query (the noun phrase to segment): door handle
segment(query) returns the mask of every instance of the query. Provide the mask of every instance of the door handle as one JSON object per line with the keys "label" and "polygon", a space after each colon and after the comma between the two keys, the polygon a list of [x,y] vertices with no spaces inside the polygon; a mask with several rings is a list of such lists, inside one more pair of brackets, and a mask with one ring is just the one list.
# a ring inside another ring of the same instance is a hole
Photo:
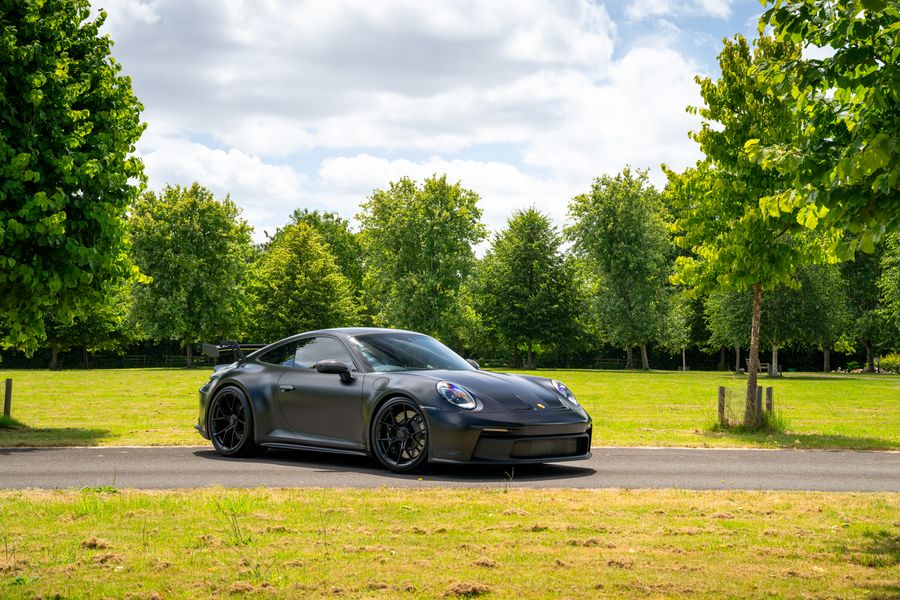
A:
{"label": "door handle", "polygon": [[279,389],[283,392],[287,392],[294,391],[295,387],[291,385],[281,385]]}

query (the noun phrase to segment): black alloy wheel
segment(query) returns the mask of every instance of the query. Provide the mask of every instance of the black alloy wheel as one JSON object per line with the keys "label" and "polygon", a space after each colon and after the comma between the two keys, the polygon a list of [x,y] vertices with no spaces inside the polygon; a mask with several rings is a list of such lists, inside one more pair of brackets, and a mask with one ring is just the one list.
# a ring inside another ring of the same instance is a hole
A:
{"label": "black alloy wheel", "polygon": [[224,456],[233,457],[250,455],[254,449],[252,414],[246,397],[242,391],[235,387],[226,387],[217,393],[210,408],[209,429],[210,437],[217,452]]}
{"label": "black alloy wheel", "polygon": [[381,406],[373,420],[372,432],[373,450],[376,457],[386,468],[396,472],[410,472],[416,470],[427,461],[428,449],[428,433],[425,418],[418,406],[413,402],[405,398],[394,398]]}

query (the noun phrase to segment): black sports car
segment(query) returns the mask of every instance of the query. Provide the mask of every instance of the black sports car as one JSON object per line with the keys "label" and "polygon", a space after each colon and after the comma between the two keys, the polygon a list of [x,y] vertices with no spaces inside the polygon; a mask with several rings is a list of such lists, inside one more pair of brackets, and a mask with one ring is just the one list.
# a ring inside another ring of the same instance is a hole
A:
{"label": "black sports car", "polygon": [[387,468],[401,473],[415,470],[426,462],[533,463],[590,458],[592,420],[563,383],[547,378],[482,371],[433,338],[414,332],[388,329],[350,328],[314,331],[296,335],[261,348],[244,357],[240,346],[233,342],[203,348],[212,357],[225,347],[234,350],[237,360],[232,364],[218,366],[208,382],[200,388],[200,413],[196,428],[223,456],[246,456],[261,447],[298,448],[332,452],[373,455]]}

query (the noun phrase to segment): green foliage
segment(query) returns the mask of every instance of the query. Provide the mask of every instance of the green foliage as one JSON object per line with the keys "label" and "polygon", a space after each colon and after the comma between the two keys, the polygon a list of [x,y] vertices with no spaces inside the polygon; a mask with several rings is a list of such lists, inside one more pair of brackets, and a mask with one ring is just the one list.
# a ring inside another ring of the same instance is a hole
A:
{"label": "green foliage", "polygon": [[797,322],[794,326],[798,330],[795,341],[809,347],[827,350],[837,347],[843,351],[851,350],[847,338],[850,333],[849,327],[851,316],[847,295],[846,282],[838,265],[829,264],[810,267],[802,271],[799,278],[801,287],[800,309]]}
{"label": "green foliage", "polygon": [[751,157],[767,168],[773,168],[788,178],[791,185],[764,198],[763,204],[793,217],[809,229],[820,226],[848,229],[860,237],[837,240],[830,250],[843,261],[850,258],[858,247],[869,254],[882,234],[900,225],[900,204],[896,201],[900,178],[900,48],[900,3],[881,0],[768,0],[774,5],[761,16],[760,31],[771,25],[776,39],[799,45],[833,49],[831,57],[804,59],[796,54],[769,56],[760,64],[757,80],[790,105],[797,123],[796,135],[784,140],[747,139],[747,149]]}
{"label": "green foliage", "polygon": [[417,330],[451,343],[457,340],[464,323],[465,309],[460,292],[464,282],[475,266],[473,247],[486,236],[476,193],[462,187],[460,183],[449,184],[445,176],[427,178],[421,187],[407,177],[391,184],[387,190],[375,190],[362,205],[358,218],[362,227],[360,234],[364,253],[365,267],[364,286],[367,296],[367,306],[376,324]]}
{"label": "green foliage", "polygon": [[323,242],[327,244],[341,273],[347,278],[355,291],[361,290],[363,275],[362,247],[358,235],[350,230],[349,222],[336,213],[324,211],[310,211],[306,209],[296,209],[291,216],[291,223],[306,223],[316,230]]}
{"label": "green foliage", "polygon": [[880,292],[881,308],[881,313],[884,320],[892,324],[895,331],[900,331],[900,231],[887,236],[885,240],[883,257],[881,263],[881,272],[877,284]]}
{"label": "green foliage", "polygon": [[251,330],[254,338],[266,342],[275,341],[293,334],[321,328],[355,325],[356,311],[350,283],[341,273],[328,246],[311,225],[302,222],[283,227],[254,264],[249,289]]}
{"label": "green foliage", "polygon": [[678,215],[675,225],[677,245],[692,250],[693,256],[677,257],[674,282],[705,290],[718,288],[741,291],[759,283],[765,289],[771,289],[780,283],[789,285],[797,268],[803,265],[824,260],[823,242],[799,225],[793,214],[778,211],[760,200],[784,189],[785,185],[778,173],[766,170],[751,161],[743,151],[744,143],[751,138],[773,143],[794,138],[797,129],[789,103],[770,97],[766,88],[749,75],[755,64],[761,61],[799,56],[798,48],[788,43],[777,43],[765,37],[759,39],[752,50],[743,37],[737,35],[733,41],[726,41],[718,60],[723,74],[719,81],[697,77],[705,106],[694,110],[704,119],[700,130],[692,134],[707,159],[681,174],[666,171],[670,179],[665,195]]}
{"label": "green foliage", "polygon": [[65,324],[52,321],[47,322],[47,337],[51,344],[60,353],[78,346],[84,347],[86,351],[121,351],[128,343],[138,340],[139,334],[128,324],[131,313],[132,294],[130,285],[122,284],[115,287],[109,296],[88,309],[84,315],[75,318],[71,323]]}
{"label": "green foliage", "polygon": [[745,347],[749,345],[750,330],[749,326],[752,308],[751,304],[752,298],[749,293],[720,289],[712,292],[705,298],[704,307],[704,312],[710,334],[709,346],[717,348],[724,347]]}
{"label": "green foliage", "polygon": [[900,374],[900,354],[896,353],[891,353],[880,358],[880,368],[884,371],[888,371],[893,373]]}
{"label": "green foliage", "polygon": [[694,307],[694,299],[684,292],[672,292],[667,300],[667,309],[659,339],[661,346],[673,352],[681,351],[692,345],[692,322]]}
{"label": "green foliage", "polygon": [[567,234],[574,243],[573,250],[595,274],[597,286],[595,300],[602,325],[609,341],[620,347],[647,344],[659,336],[667,309],[666,286],[669,244],[663,208],[657,191],[649,184],[646,171],[633,172],[628,167],[615,177],[605,176],[596,179],[590,193],[574,197],[569,206],[569,214],[574,223],[567,229]]}
{"label": "green foliage", "polygon": [[532,208],[515,211],[508,221],[505,229],[494,236],[479,273],[478,308],[486,316],[503,339],[514,345],[524,344],[529,353],[529,365],[534,343],[551,345],[566,342],[570,343],[578,335],[579,293],[572,267],[559,252],[561,240],[549,217]]}
{"label": "green foliage", "polygon": [[[763,347],[778,347],[795,346],[809,348],[832,349],[844,336],[850,318],[845,289],[845,282],[837,265],[818,265],[804,268],[797,272],[795,284],[778,286],[769,292],[761,308],[760,342]],[[716,290],[707,297],[705,309],[711,336],[709,346],[747,347],[749,342],[752,296],[747,292]]]}
{"label": "green foliage", "polygon": [[867,352],[867,369],[873,370],[875,352],[880,349],[887,349],[896,341],[898,328],[890,315],[890,299],[886,305],[883,301],[891,296],[882,296],[879,284],[886,286],[891,276],[885,276],[885,270],[889,272],[896,256],[897,248],[892,244],[878,244],[873,254],[857,253],[853,260],[841,264],[841,271],[847,283],[847,295],[849,314],[848,329],[851,337],[859,341]]}
{"label": "green foliage", "polygon": [[250,228],[240,216],[240,209],[228,197],[217,201],[208,189],[195,182],[190,187],[166,186],[159,195],[149,192],[143,194],[132,210],[129,224],[134,259],[141,271],[152,279],[149,284],[139,284],[134,287],[134,314],[138,325],[151,339],[180,341],[188,345],[198,342],[233,337],[240,331],[246,307],[243,291],[251,249]]}
{"label": "green foliage", "polygon": [[0,344],[32,352],[46,336],[45,319],[65,324],[88,313],[118,282],[134,274],[125,251],[125,210],[139,193],[134,182],[142,179],[142,163],[131,155],[144,127],[139,118],[142,107],[132,91],[130,79],[120,73],[121,67],[110,55],[112,41],[98,32],[106,13],[91,21],[88,0],[62,0],[54,2],[4,2],[0,8],[0,290]]}

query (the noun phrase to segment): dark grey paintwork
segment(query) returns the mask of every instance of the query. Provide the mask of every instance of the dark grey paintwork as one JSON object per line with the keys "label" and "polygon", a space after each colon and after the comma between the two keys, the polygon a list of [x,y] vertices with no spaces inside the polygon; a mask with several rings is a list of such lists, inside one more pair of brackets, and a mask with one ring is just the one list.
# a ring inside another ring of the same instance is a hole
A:
{"label": "dark grey paintwork", "polygon": [[[585,459],[590,457],[591,418],[580,406],[562,398],[546,378],[479,371],[474,369],[374,372],[349,341],[351,337],[379,333],[415,333],[389,329],[363,328],[341,328],[312,331],[286,338],[249,354],[244,360],[218,369],[200,391],[200,412],[196,429],[208,439],[208,409],[217,392],[227,386],[239,387],[250,400],[253,414],[255,442],[261,446],[305,448],[336,452],[371,454],[371,421],[380,404],[398,396],[411,399],[421,408],[428,425],[428,460],[434,462],[484,462],[511,463]],[[310,337],[330,337],[341,343],[352,359],[352,380],[344,382],[339,375],[264,363],[258,358],[285,344],[293,344]],[[577,438],[577,453],[520,458],[509,455],[517,441]],[[437,394],[435,384],[443,379],[466,388],[475,397],[477,405],[473,411],[453,406]]]}

